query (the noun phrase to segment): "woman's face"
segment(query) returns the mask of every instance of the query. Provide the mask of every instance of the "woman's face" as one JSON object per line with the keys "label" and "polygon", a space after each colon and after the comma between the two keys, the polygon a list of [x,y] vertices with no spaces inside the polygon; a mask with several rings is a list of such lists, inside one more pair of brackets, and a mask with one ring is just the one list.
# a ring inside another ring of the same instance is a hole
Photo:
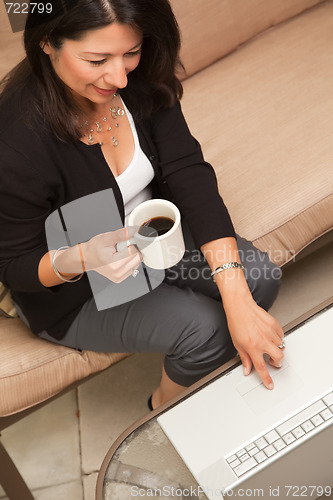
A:
{"label": "woman's face", "polygon": [[103,104],[110,101],[110,97],[119,89],[126,87],[128,73],[134,70],[139,64],[141,53],[141,47],[143,39],[142,34],[128,25],[114,23],[101,29],[88,31],[79,41],[65,40],[61,49],[54,49],[47,41],[43,48],[44,52],[49,55],[53,67],[58,76],[74,93],[75,97],[80,96],[96,104]]}

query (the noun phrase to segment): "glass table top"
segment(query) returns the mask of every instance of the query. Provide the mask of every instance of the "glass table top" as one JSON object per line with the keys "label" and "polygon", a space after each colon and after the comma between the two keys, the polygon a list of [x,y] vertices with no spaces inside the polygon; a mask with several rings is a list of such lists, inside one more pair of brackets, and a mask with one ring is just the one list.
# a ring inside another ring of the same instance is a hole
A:
{"label": "glass table top", "polygon": [[143,499],[153,498],[164,500],[172,498],[192,500],[207,500],[206,495],[200,489],[197,483],[174,448],[157,421],[157,416],[144,424],[128,436],[117,450],[109,464],[104,478],[103,495],[103,500],[128,500],[135,497]]}

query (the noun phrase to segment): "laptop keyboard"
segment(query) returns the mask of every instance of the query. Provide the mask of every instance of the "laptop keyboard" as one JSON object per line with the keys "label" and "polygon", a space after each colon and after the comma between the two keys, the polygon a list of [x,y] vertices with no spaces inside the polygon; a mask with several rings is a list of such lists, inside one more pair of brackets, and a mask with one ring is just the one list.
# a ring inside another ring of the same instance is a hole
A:
{"label": "laptop keyboard", "polygon": [[305,435],[309,434],[325,422],[333,417],[333,391],[304,409],[297,414],[263,435],[245,447],[225,459],[235,474],[240,477],[274,455],[278,454],[284,449]]}

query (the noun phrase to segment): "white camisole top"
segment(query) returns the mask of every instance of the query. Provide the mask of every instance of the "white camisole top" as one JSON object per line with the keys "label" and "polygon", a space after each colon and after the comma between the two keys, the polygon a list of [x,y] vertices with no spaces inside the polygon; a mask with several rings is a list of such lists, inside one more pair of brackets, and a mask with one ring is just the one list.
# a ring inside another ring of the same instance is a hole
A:
{"label": "white camisole top", "polygon": [[145,201],[151,199],[152,195],[152,191],[149,185],[153,179],[155,174],[152,165],[143,151],[140,146],[138,136],[132,115],[123,103],[132,131],[135,145],[134,155],[128,167],[116,179],[123,197],[125,212],[125,225],[127,225],[129,216],[132,211],[136,206]]}

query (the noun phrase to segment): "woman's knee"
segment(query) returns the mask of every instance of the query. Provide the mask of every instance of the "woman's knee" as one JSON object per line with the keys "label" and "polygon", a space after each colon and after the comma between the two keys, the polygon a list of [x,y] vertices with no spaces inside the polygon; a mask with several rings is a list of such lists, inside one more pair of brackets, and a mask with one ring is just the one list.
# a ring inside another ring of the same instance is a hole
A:
{"label": "woman's knee", "polygon": [[271,261],[268,254],[259,250],[250,242],[241,237],[237,237],[237,242],[241,259],[245,269],[245,275],[250,290],[256,302],[262,307],[267,310],[271,307],[277,297],[281,282],[282,273],[280,268]]}
{"label": "woman's knee", "polygon": [[273,263],[269,258],[267,254],[262,254],[265,258],[258,264],[250,267],[246,269],[246,278],[249,284],[250,289],[253,296],[258,305],[267,310],[272,306],[277,297],[281,283],[281,279],[282,273],[280,267]]}
{"label": "woman's knee", "polygon": [[216,313],[212,313],[208,315],[199,315],[191,320],[192,328],[191,335],[188,335],[179,342],[174,352],[168,354],[165,359],[165,368],[167,373],[172,380],[181,385],[188,386],[194,383],[212,371],[220,366],[234,355],[234,348],[229,334],[226,320],[222,305],[216,302]]}

